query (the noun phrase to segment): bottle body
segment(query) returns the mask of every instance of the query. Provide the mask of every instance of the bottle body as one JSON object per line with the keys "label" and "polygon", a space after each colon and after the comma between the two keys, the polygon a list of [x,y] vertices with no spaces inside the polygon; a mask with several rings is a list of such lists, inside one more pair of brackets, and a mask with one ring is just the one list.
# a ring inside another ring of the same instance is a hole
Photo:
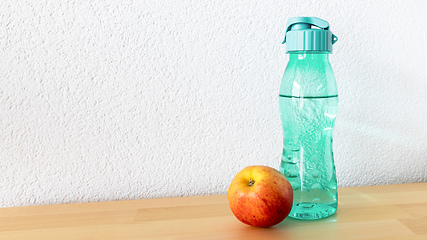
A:
{"label": "bottle body", "polygon": [[290,53],[290,58],[281,84],[279,101],[280,113],[283,129],[283,152],[280,166],[280,170],[288,179],[293,187],[294,197],[293,207],[289,216],[294,218],[311,220],[325,218],[336,212],[338,199],[336,175],[333,155],[332,142],[333,129],[338,109],[338,97],[336,83],[328,57],[328,52],[301,51]]}

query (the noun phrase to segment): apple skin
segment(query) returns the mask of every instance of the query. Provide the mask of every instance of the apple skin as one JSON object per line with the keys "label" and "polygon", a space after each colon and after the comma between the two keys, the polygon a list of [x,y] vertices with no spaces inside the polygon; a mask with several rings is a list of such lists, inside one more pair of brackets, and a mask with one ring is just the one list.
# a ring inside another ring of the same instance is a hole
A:
{"label": "apple skin", "polygon": [[[240,171],[234,178],[231,183],[228,190],[228,199],[231,210],[237,219],[246,224],[258,227],[269,227],[277,224],[283,221],[289,214],[291,210],[293,201],[293,193],[291,185],[284,175],[275,169],[267,166],[249,166]],[[254,181],[252,185],[249,181]]]}

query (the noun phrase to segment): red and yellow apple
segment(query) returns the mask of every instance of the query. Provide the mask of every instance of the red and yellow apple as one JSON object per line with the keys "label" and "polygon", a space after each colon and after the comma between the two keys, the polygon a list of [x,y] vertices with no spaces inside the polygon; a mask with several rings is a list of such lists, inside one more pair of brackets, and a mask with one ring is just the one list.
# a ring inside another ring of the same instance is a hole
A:
{"label": "red and yellow apple", "polygon": [[293,201],[293,193],[291,185],[284,175],[275,169],[267,166],[249,166],[240,171],[234,178],[231,183],[228,190],[228,199],[231,210],[237,219],[246,224],[258,227],[269,227],[277,224],[283,221],[289,214],[291,210]]}

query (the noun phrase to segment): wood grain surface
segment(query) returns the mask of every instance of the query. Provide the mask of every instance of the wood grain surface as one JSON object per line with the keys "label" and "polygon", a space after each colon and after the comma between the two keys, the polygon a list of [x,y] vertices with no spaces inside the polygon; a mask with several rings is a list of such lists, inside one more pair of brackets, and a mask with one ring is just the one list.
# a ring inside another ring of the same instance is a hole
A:
{"label": "wood grain surface", "polygon": [[336,214],[326,219],[315,221],[304,221],[287,219],[278,225],[270,228],[257,228],[248,226],[241,223],[232,215],[225,195],[124,201],[70,204],[7,208],[0,208],[0,238],[9,240],[18,239],[44,240],[49,239],[161,239],[277,239],[283,240],[290,239],[314,239],[318,240],[329,239],[345,239],[352,240],[365,239],[388,240],[427,240],[427,183],[408,184],[339,188],[339,206]]}

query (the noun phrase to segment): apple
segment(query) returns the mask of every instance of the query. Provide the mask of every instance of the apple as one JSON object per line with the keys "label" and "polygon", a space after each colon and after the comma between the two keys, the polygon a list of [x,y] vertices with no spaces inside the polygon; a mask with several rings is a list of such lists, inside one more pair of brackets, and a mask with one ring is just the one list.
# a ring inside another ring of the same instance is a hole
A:
{"label": "apple", "polygon": [[258,227],[269,227],[277,224],[283,221],[289,214],[291,210],[293,201],[293,193],[291,185],[284,175],[275,169],[267,166],[249,166],[240,171],[233,179],[228,189],[228,199],[231,210],[237,219],[246,224]]}

